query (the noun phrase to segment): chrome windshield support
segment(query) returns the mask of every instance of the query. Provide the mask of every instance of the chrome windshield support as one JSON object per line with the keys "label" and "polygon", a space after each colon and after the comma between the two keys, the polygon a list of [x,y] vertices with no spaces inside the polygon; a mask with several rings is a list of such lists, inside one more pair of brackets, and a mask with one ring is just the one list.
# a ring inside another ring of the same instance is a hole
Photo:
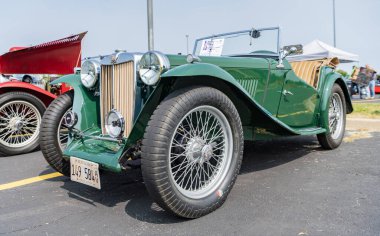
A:
{"label": "chrome windshield support", "polygon": [[[200,41],[213,38],[221,37],[225,36],[232,35],[246,34],[251,32],[252,30],[252,28],[247,30],[237,31],[231,32],[218,34],[212,35],[209,36],[196,39],[195,42],[193,49],[193,54],[196,55],[196,51],[199,40]],[[280,53],[280,27],[278,26],[276,27],[258,28],[257,28],[254,30],[261,31],[266,31],[273,30],[277,30],[278,34],[277,41],[277,53]]]}

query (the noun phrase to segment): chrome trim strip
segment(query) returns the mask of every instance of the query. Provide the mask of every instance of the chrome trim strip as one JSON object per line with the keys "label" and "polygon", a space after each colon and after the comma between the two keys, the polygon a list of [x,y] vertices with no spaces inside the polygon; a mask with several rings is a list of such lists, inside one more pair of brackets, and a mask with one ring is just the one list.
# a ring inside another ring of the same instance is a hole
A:
{"label": "chrome trim strip", "polygon": [[139,55],[144,55],[141,53],[134,53],[122,52],[119,52],[112,54],[105,57],[101,59],[100,63],[103,65],[108,65],[119,64],[130,61],[135,60],[136,56]]}
{"label": "chrome trim strip", "polygon": [[[143,54],[139,53],[138,54],[134,54],[134,67],[135,71],[134,74],[134,84],[135,94],[136,96],[137,88],[137,79],[139,78],[138,71],[138,65],[141,58]],[[137,99],[135,98],[133,105],[133,116],[132,114],[133,120],[136,114],[136,105]],[[134,125],[135,121],[133,121],[133,125]]]}
{"label": "chrome trim strip", "polygon": [[117,143],[121,144],[123,140],[121,139],[119,139],[107,137],[98,136],[86,135],[85,136],[84,134],[80,137],[85,138],[97,140],[109,141],[113,142],[117,142]]}

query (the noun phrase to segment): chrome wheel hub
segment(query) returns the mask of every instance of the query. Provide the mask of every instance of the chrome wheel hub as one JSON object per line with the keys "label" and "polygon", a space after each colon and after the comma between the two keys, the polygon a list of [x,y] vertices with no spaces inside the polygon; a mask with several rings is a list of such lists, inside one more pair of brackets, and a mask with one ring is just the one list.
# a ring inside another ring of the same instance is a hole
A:
{"label": "chrome wheel hub", "polygon": [[194,137],[189,140],[186,146],[186,158],[191,162],[199,162],[201,158],[202,154],[202,149],[204,145],[205,142],[199,137]]}
{"label": "chrome wheel hub", "polygon": [[213,155],[213,149],[212,145],[208,144],[209,145],[204,145],[202,149],[201,163],[205,162],[210,160]]}
{"label": "chrome wheel hub", "polygon": [[12,130],[13,131],[18,131],[22,129],[23,125],[22,119],[19,117],[14,117],[10,120],[9,125],[9,126]]}
{"label": "chrome wheel hub", "polygon": [[186,146],[185,153],[186,151],[186,157],[189,162],[195,162],[201,164],[205,162],[210,160],[210,159],[213,155],[213,146],[210,144],[206,144],[206,141],[199,137],[194,137],[196,138],[191,138],[188,142]]}

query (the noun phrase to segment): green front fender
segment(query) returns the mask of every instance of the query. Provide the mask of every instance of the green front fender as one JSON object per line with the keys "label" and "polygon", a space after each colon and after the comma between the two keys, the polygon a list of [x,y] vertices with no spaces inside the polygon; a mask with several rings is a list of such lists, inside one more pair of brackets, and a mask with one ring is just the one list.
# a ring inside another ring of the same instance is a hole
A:
{"label": "green front fender", "polygon": [[[80,80],[80,75],[76,74],[64,76],[52,82],[52,84],[65,83],[70,85],[74,91],[73,111],[78,115],[78,121],[74,128],[81,131],[85,131],[86,135],[98,136],[101,134],[100,119],[100,111],[99,96],[93,96],[94,91],[88,89],[83,86]],[[73,139],[69,137],[67,148],[63,152],[66,157],[74,156],[101,164],[102,168],[108,169],[115,172],[119,172],[121,169],[118,160],[122,153],[123,149],[118,144],[111,142],[104,142],[100,140],[82,139]]]}
{"label": "green front fender", "polygon": [[73,88],[74,92],[73,111],[78,114],[80,118],[75,126],[76,129],[81,130],[85,130],[90,128],[99,126],[100,123],[99,118],[100,111],[99,110],[99,97],[93,96],[93,92],[83,86],[81,82],[79,74],[72,74],[63,76],[56,80],[51,83],[52,85],[60,83],[64,83],[68,84]]}
{"label": "green front fender", "polygon": [[323,88],[321,92],[322,96],[320,108],[321,120],[321,127],[325,128],[329,133],[329,119],[328,115],[329,111],[329,105],[331,93],[333,87],[335,83],[339,84],[342,89],[343,92],[345,97],[346,107],[346,113],[348,114],[353,112],[353,108],[349,92],[345,82],[344,81],[339,74],[338,74],[334,72],[330,72],[330,73],[326,75],[324,79]]}
{"label": "green front fender", "polygon": [[179,66],[165,73],[161,76],[162,78],[175,77],[186,77],[207,76],[217,78],[227,82],[233,85],[243,92],[244,92],[246,96],[250,97],[249,93],[239,84],[233,76],[221,68],[213,64],[203,63],[196,63],[192,64],[187,64]]}
{"label": "green front fender", "polygon": [[82,85],[81,84],[80,75],[78,74],[70,74],[61,77],[55,80],[50,83],[51,85],[55,85],[60,83],[64,83],[68,84],[73,87],[77,87]]}

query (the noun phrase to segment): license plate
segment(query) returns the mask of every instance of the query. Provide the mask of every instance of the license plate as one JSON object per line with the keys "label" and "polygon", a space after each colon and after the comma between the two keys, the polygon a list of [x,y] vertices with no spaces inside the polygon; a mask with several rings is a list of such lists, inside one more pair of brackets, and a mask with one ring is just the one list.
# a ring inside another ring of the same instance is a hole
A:
{"label": "license plate", "polygon": [[101,190],[100,181],[99,168],[99,164],[85,160],[74,157],[70,157],[70,170],[71,180],[77,182],[94,187]]}

